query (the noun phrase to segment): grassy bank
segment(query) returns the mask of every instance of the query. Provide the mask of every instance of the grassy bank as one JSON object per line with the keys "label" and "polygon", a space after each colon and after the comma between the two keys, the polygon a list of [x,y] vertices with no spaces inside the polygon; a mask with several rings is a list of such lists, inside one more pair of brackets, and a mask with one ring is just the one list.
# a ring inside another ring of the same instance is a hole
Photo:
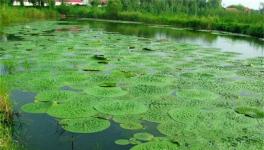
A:
{"label": "grassy bank", "polygon": [[58,15],[58,14],[54,9],[42,8],[43,9],[32,8],[16,7],[0,6],[0,29],[4,27],[5,26],[16,23],[22,23],[36,20],[47,19],[53,19],[57,17]]}
{"label": "grassy bank", "polygon": [[12,136],[12,124],[13,119],[12,106],[9,98],[8,91],[8,90],[4,81],[0,78],[0,149],[3,150],[18,150],[18,145],[13,141]]}
{"label": "grassy bank", "polygon": [[83,17],[95,18],[120,20],[129,21],[138,21],[148,23],[158,24],[171,25],[177,27],[185,27],[192,28],[196,30],[199,29],[214,30],[225,31],[234,33],[250,35],[255,37],[264,38],[264,15],[254,12],[250,13],[242,12],[229,12],[222,9],[216,10],[206,10],[202,13],[198,15],[194,15],[185,13],[169,13],[167,12],[156,14],[152,12],[125,10],[118,11],[116,14],[108,11],[106,7],[99,8],[93,7],[69,6],[61,6],[56,8],[60,13],[68,16]]}

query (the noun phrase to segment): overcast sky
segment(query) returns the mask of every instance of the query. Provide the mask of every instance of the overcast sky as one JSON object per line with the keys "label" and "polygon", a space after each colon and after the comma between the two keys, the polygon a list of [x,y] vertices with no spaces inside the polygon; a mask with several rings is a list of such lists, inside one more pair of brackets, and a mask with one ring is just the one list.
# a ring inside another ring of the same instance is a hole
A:
{"label": "overcast sky", "polygon": [[259,6],[260,2],[264,2],[264,0],[222,0],[222,2],[225,7],[233,4],[241,4],[247,7],[255,9],[259,9]]}

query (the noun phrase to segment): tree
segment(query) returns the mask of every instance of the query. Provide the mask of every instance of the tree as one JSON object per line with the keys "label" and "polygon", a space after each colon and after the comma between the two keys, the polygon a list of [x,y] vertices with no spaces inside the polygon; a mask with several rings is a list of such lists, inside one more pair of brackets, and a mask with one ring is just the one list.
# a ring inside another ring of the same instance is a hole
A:
{"label": "tree", "polygon": [[101,1],[99,0],[92,0],[91,3],[92,6],[96,7],[101,4]]}
{"label": "tree", "polygon": [[121,11],[123,6],[122,5],[121,1],[119,0],[109,0],[108,3],[107,7],[107,11],[108,15],[113,16],[111,17],[115,17],[119,14],[117,13]]}
{"label": "tree", "polygon": [[262,13],[264,13],[264,2],[261,2],[260,5],[259,11]]}
{"label": "tree", "polygon": [[221,7],[222,1],[223,0],[208,0],[209,7],[213,8],[217,8]]}

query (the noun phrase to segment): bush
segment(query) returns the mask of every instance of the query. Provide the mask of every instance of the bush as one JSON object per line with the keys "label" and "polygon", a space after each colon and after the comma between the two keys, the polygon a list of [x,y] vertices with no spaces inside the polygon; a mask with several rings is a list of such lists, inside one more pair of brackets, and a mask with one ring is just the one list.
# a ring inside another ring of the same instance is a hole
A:
{"label": "bush", "polygon": [[107,11],[108,15],[114,18],[115,18],[117,17],[119,12],[121,11],[123,7],[121,1],[119,0],[109,0],[108,3],[107,7]]}

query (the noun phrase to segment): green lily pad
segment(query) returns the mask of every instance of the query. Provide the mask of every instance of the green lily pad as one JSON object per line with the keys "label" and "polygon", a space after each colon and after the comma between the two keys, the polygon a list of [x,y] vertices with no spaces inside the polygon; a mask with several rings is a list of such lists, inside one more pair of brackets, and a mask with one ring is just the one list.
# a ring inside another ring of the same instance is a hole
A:
{"label": "green lily pad", "polygon": [[135,138],[142,141],[150,141],[155,137],[151,134],[146,132],[142,133],[138,133],[134,134],[134,138]]}
{"label": "green lily pad", "polygon": [[239,107],[235,109],[236,112],[240,114],[244,114],[246,116],[254,118],[264,118],[264,111],[256,108],[246,107]]}
{"label": "green lily pad", "polygon": [[179,96],[183,98],[189,99],[204,100],[212,100],[216,99],[218,95],[212,92],[206,90],[200,89],[185,89],[187,90],[183,90],[178,93],[178,97]]}
{"label": "green lily pad", "polygon": [[118,139],[120,140],[116,140],[115,143],[115,144],[120,145],[129,145],[130,143],[130,141],[126,139]]}
{"label": "green lily pad", "polygon": [[179,149],[177,145],[170,142],[165,141],[161,141],[159,142],[149,142],[141,144],[138,145],[131,148],[131,150],[175,150]]}
{"label": "green lily pad", "polygon": [[35,101],[42,102],[62,102],[67,101],[74,96],[78,95],[77,94],[73,92],[69,91],[59,91],[53,90],[55,91],[46,91],[38,93],[38,94],[35,99]]}
{"label": "green lily pad", "polygon": [[97,114],[97,111],[94,109],[92,104],[91,103],[78,100],[74,101],[66,102],[65,103],[54,105],[51,107],[50,108],[47,112],[49,115],[58,118],[75,118],[86,117],[93,116]]}
{"label": "green lily pad", "polygon": [[62,127],[67,131],[75,133],[93,133],[102,131],[110,127],[110,122],[107,120],[99,119],[89,117],[91,118],[86,118],[68,119],[64,119],[59,122]]}
{"label": "green lily pad", "polygon": [[96,110],[97,110],[102,113],[113,115],[126,115],[139,114],[143,113],[147,111],[147,107],[143,104],[135,101],[129,100],[110,100],[108,101],[104,101],[95,106]]}
{"label": "green lily pad", "polygon": [[90,95],[101,97],[117,97],[122,96],[127,94],[127,91],[122,90],[120,87],[94,87],[92,88],[86,89],[85,92]]}
{"label": "green lily pad", "polygon": [[128,122],[120,124],[120,127],[124,129],[132,130],[136,130],[143,129],[144,128],[142,124],[137,122]]}
{"label": "green lily pad", "polygon": [[38,102],[34,102],[36,103],[31,103],[23,105],[21,109],[25,112],[30,113],[46,113],[50,107],[51,105],[50,103]]}
{"label": "green lily pad", "polygon": [[169,113],[170,117],[171,117],[175,120],[181,122],[186,122],[194,120],[198,117],[199,113],[199,108],[191,107],[183,107],[181,108],[176,108],[172,110],[169,111]]}
{"label": "green lily pad", "polygon": [[176,135],[182,130],[186,127],[186,124],[180,122],[172,121],[166,121],[168,122],[164,122],[158,125],[157,129],[163,134],[170,136],[174,136]]}
{"label": "green lily pad", "polygon": [[161,86],[149,85],[138,85],[131,87],[129,90],[129,91],[132,95],[139,96],[146,96],[151,95],[149,96],[153,95],[151,96],[158,95],[168,95],[170,91],[168,88],[168,87]]}

